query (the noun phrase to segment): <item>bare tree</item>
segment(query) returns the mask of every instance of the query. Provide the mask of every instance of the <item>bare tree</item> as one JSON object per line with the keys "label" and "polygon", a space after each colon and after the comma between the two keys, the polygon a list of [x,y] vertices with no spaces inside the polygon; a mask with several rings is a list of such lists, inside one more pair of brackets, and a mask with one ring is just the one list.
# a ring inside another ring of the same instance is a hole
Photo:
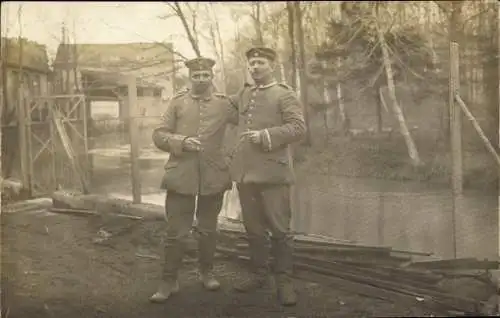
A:
{"label": "bare tree", "polygon": [[252,2],[252,14],[251,16],[254,22],[254,26],[256,34],[255,44],[258,45],[264,45],[264,40],[262,30],[262,3],[259,1],[254,1],[256,2]]}
{"label": "bare tree", "polygon": [[412,161],[412,164],[416,166],[421,165],[421,160],[418,152],[405,121],[405,119],[396,97],[396,94],[393,74],[392,63],[384,33],[380,24],[379,25],[380,18],[378,10],[378,3],[373,6],[372,10],[379,43],[382,53],[383,60],[387,81],[389,96],[393,110],[400,127],[400,130],[405,140],[408,150],[409,155]]}
{"label": "bare tree", "polygon": [[[192,28],[189,24],[186,16],[184,11],[181,6],[178,2],[167,2],[167,4],[174,14],[178,17],[182,24],[192,48],[198,58],[201,56],[200,48],[199,47],[199,43],[197,39],[197,29],[196,31],[197,19],[196,10],[190,7],[189,8],[192,14]],[[164,16],[164,19],[171,16]],[[186,5],[190,5],[187,2]]]}
{"label": "bare tree", "polygon": [[295,9],[292,1],[287,1],[286,7],[288,14],[288,24],[289,40],[291,52],[290,58],[291,64],[291,83],[293,88],[297,90],[297,58],[295,40]]}
{"label": "bare tree", "polygon": [[307,80],[306,63],[305,54],[304,33],[302,23],[302,11],[301,6],[299,0],[293,3],[294,7],[295,19],[297,30],[297,38],[298,42],[300,67],[299,66],[300,74],[301,98],[303,103],[304,109],[304,113],[306,124],[307,130],[305,140],[305,145],[311,145],[311,136],[309,118],[309,109],[310,109],[308,96],[309,86]]}

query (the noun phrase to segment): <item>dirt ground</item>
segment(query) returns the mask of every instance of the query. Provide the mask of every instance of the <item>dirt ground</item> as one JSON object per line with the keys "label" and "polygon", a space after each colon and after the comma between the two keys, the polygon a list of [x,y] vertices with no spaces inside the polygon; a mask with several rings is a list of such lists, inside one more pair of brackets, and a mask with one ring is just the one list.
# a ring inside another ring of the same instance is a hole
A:
{"label": "dirt ground", "polygon": [[[296,281],[301,302],[294,308],[283,308],[277,304],[274,291],[271,287],[254,294],[239,294],[231,292],[231,282],[240,275],[244,275],[243,265],[226,260],[219,260],[216,269],[221,278],[223,289],[217,292],[204,291],[196,279],[196,263],[188,258],[181,275],[181,293],[172,298],[167,304],[157,305],[148,302],[149,296],[154,292],[160,276],[160,261],[152,257],[137,256],[136,254],[151,255],[160,255],[164,223],[156,221],[140,221],[121,218],[113,218],[72,216],[39,212],[2,213],[2,305],[3,317],[13,318],[60,317],[151,317],[354,317],[389,316],[436,316],[441,314],[413,306],[409,308],[402,305],[345,292],[334,286],[324,286],[317,283],[301,280]],[[112,234],[106,240],[104,233]]]}

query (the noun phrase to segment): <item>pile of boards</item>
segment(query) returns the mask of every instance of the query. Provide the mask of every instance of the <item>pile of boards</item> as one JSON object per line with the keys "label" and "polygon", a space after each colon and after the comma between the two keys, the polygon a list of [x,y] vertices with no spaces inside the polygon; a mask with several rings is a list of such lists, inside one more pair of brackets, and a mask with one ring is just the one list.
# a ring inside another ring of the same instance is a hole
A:
{"label": "pile of boards", "polygon": [[[300,278],[317,280],[323,283],[330,283],[337,288],[371,297],[404,303],[418,303],[428,305],[433,308],[444,309],[452,313],[474,314],[482,312],[485,305],[485,297],[470,297],[461,295],[443,287],[443,281],[456,277],[468,277],[481,282],[490,294],[496,294],[497,290],[491,279],[489,269],[498,269],[498,261],[480,261],[474,258],[446,260],[424,260],[431,254],[405,251],[395,251],[389,247],[371,246],[347,243],[333,239],[308,235],[297,235],[295,239],[294,256],[294,275]],[[249,258],[247,237],[242,228],[228,227],[222,226],[219,230],[219,243],[217,249],[219,256],[233,258],[247,263]],[[415,262],[415,258],[421,259]]]}

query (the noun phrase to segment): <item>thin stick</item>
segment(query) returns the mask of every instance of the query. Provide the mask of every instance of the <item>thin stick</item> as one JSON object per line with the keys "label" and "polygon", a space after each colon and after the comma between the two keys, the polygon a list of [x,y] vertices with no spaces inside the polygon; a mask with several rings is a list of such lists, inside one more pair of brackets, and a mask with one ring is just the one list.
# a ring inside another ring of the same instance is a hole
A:
{"label": "thin stick", "polygon": [[499,155],[481,128],[479,124],[467,107],[465,103],[461,98],[459,94],[455,94],[455,98],[462,110],[466,116],[471,122],[475,129],[479,135],[479,136],[483,141],[485,145],[488,150],[493,156],[495,160],[499,167],[500,167],[500,157]]}

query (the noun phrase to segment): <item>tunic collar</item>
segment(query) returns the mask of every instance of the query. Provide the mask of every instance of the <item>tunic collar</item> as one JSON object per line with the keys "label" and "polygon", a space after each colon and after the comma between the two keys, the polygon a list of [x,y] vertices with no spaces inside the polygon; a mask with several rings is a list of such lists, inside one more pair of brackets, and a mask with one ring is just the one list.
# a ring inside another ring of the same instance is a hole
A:
{"label": "tunic collar", "polygon": [[212,96],[212,89],[209,89],[202,94],[194,94],[194,93],[191,89],[190,94],[191,98],[197,100],[210,100]]}
{"label": "tunic collar", "polygon": [[251,88],[254,90],[259,89],[261,90],[269,88],[273,86],[277,85],[277,81],[273,81],[269,83],[264,85],[255,85]]}

